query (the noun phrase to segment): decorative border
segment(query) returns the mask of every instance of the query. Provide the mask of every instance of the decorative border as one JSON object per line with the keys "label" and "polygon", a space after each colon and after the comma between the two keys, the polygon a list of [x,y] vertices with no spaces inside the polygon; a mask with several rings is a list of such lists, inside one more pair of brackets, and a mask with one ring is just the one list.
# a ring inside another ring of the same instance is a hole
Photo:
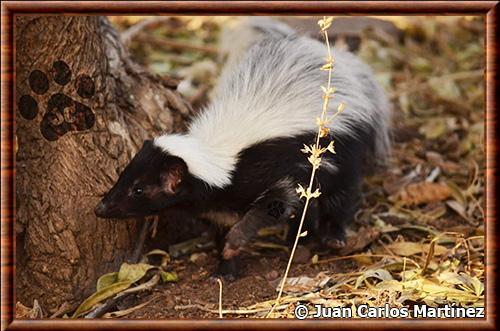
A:
{"label": "decorative border", "polygon": [[[128,330],[187,329],[238,329],[242,327],[256,329],[292,329],[301,330],[306,328],[335,330],[340,329],[416,329],[441,330],[445,329],[462,330],[495,330],[498,326],[497,320],[496,277],[498,247],[497,224],[496,186],[497,124],[497,89],[498,37],[497,33],[498,1],[319,1],[312,2],[302,1],[145,1],[4,1],[1,5],[1,164],[1,329],[16,330],[105,330],[124,329]],[[486,17],[486,225],[487,248],[485,260],[486,272],[486,319],[482,320],[345,320],[341,322],[330,320],[301,321],[295,320],[261,320],[251,319],[243,321],[235,320],[163,320],[13,320],[14,304],[15,245],[14,226],[15,215],[14,210],[14,180],[15,176],[14,139],[15,114],[13,108],[14,69],[13,19],[16,14],[62,14],[82,15],[108,14],[195,15],[329,15],[335,14],[364,15],[368,14],[387,15],[482,15]]]}

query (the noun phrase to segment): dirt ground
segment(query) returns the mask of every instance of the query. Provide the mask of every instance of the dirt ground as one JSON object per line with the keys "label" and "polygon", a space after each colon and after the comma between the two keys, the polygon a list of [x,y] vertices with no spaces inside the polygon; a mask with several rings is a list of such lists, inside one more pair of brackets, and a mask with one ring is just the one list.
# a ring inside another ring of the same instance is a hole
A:
{"label": "dirt ground", "polygon": [[[140,298],[140,303],[152,300],[146,307],[126,316],[130,318],[144,318],[148,319],[161,318],[218,318],[219,285],[210,277],[217,264],[216,254],[210,252],[200,262],[194,263],[185,258],[175,261],[175,269],[178,270],[179,282],[160,285],[153,293]],[[231,281],[224,280],[222,301],[224,309],[236,309],[249,306],[256,303],[273,299],[276,295],[275,288],[280,280],[279,276],[286,267],[287,257],[284,253],[269,252],[260,256],[244,256],[242,260],[244,267],[239,278]],[[314,277],[319,271],[346,272],[349,268],[350,262],[341,261],[330,265],[313,266],[309,263],[294,265],[290,274],[292,276],[306,276]],[[205,311],[198,306],[212,309],[216,312]],[[245,317],[241,315],[229,315],[229,317]]]}

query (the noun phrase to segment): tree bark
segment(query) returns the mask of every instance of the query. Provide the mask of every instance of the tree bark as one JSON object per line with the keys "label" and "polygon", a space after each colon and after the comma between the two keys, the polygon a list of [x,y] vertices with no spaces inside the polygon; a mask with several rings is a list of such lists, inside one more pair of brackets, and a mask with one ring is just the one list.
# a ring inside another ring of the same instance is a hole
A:
{"label": "tree bark", "polygon": [[190,107],[175,90],[176,82],[168,78],[161,78],[147,72],[131,60],[119,37],[106,18],[95,16],[17,16],[15,24],[16,59],[16,136],[18,149],[16,156],[16,299],[30,306],[36,298],[45,310],[52,310],[67,302],[74,304],[93,292],[97,277],[118,267],[132,252],[139,228],[136,221],[101,220],[95,217],[93,209],[102,194],[111,187],[121,171],[145,139],[162,132],[182,131],[185,127],[185,121],[192,111]]}

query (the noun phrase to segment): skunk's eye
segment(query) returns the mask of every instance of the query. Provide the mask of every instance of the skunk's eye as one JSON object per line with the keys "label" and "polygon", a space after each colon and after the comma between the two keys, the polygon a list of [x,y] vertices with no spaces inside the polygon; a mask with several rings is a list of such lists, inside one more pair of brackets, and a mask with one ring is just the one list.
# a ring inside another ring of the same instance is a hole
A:
{"label": "skunk's eye", "polygon": [[144,193],[142,188],[138,187],[137,187],[133,189],[133,194],[135,197],[139,197],[143,195],[143,193]]}

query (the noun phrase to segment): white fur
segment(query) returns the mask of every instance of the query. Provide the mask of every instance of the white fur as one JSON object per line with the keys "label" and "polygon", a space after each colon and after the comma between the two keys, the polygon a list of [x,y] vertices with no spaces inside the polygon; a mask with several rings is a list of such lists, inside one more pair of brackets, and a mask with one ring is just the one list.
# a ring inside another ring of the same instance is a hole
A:
{"label": "white fur", "polygon": [[[322,104],[322,92],[319,86],[327,83],[327,72],[319,70],[328,52],[322,43],[307,37],[286,36],[285,31],[283,36],[276,37],[276,34],[258,41],[248,50],[237,64],[229,66],[222,74],[216,87],[214,99],[192,122],[187,135],[165,135],[155,139],[155,144],[171,154],[181,157],[187,164],[190,172],[210,185],[221,188],[231,183],[232,173],[235,169],[239,152],[245,148],[269,139],[281,137],[291,137],[318,130],[315,121],[321,112]],[[375,81],[370,68],[350,53],[334,49],[335,67],[333,72],[332,85],[337,91],[330,103],[329,115],[335,112],[341,101],[346,105],[345,111],[330,124],[331,133],[353,134],[352,127],[374,129],[376,133],[376,152],[382,156],[388,151],[388,125],[390,108],[384,93]]]}

